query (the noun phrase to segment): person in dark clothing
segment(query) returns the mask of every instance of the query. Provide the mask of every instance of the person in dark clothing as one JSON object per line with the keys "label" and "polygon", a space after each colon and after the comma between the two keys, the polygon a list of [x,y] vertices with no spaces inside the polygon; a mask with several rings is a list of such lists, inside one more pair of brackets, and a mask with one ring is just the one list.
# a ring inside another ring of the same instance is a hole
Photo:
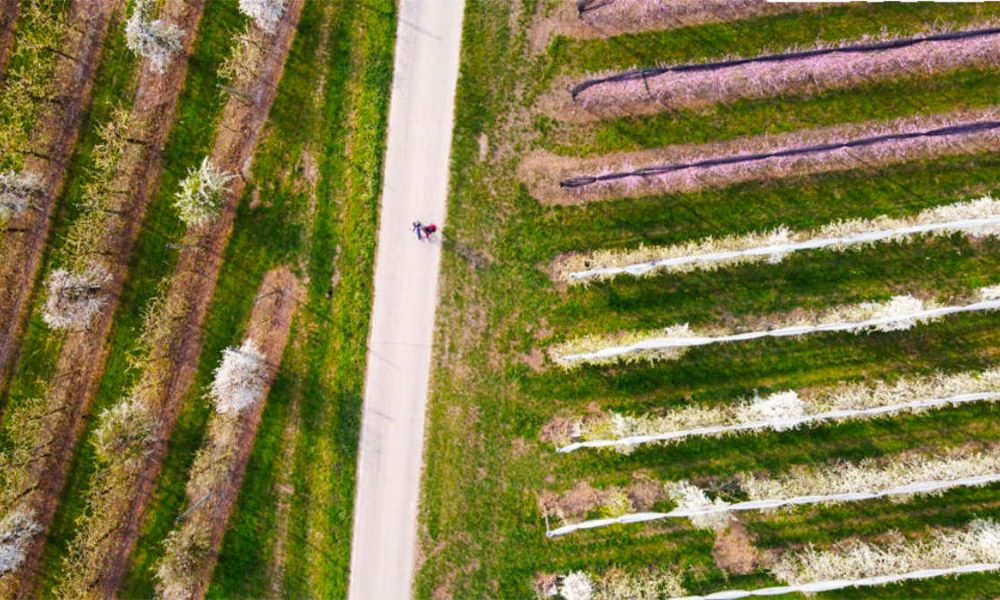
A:
{"label": "person in dark clothing", "polygon": [[423,239],[422,235],[423,227],[424,227],[420,221],[414,221],[412,225],[412,230],[415,231],[418,241]]}

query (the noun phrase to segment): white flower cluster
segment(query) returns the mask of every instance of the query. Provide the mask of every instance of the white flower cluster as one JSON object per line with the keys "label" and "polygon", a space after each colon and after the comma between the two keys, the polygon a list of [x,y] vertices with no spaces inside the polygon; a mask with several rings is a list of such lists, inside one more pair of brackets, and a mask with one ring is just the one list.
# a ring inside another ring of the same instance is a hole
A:
{"label": "white flower cluster", "polygon": [[181,39],[183,32],[180,28],[161,19],[149,20],[154,8],[155,0],[136,0],[132,14],[126,23],[125,29],[127,46],[135,53],[149,60],[153,70],[159,73],[163,73],[175,54],[181,50]]}
{"label": "white flower cluster", "polygon": [[[676,503],[679,510],[695,510],[709,508],[725,508],[728,504],[720,499],[710,500],[702,489],[691,484],[686,480],[665,483],[664,488],[669,497]],[[707,529],[720,530],[725,529],[732,521],[732,515],[728,512],[721,511],[691,516],[690,521],[695,527]]]}
{"label": "white flower cluster", "polygon": [[[835,464],[819,467],[795,467],[786,475],[773,479],[761,479],[749,474],[740,475],[740,486],[751,500],[769,500],[808,496],[825,496],[838,494],[875,492],[917,484],[939,482],[1000,474],[1000,447],[978,453],[952,452],[941,455],[906,453],[892,456],[882,460],[867,460],[857,463],[842,461]],[[936,489],[925,493],[940,493],[943,489]]]}
{"label": "white flower cluster", "polygon": [[154,432],[154,421],[145,408],[130,398],[126,398],[103,412],[100,417],[100,423],[95,432],[94,446],[99,460],[107,463],[116,462],[121,463],[140,459],[148,453]]}
{"label": "white flower cluster", "polygon": [[222,205],[223,196],[227,189],[227,185],[234,175],[220,170],[206,157],[201,164],[199,168],[190,170],[188,176],[181,182],[179,191],[176,196],[174,204],[182,221],[190,226],[199,226],[207,223],[216,218]]}
{"label": "white flower cluster", "polygon": [[629,448],[641,443],[678,441],[691,436],[724,435],[750,431],[769,430],[779,431],[831,420],[876,418],[902,412],[918,412],[965,402],[1000,400],[1000,367],[984,371],[901,378],[894,383],[878,382],[873,384],[847,383],[803,397],[792,389],[734,404],[714,407],[692,406],[657,415],[625,415],[614,412],[600,419],[579,419],[573,427],[583,441],[564,447],[562,451],[586,446],[599,447],[609,446]]}
{"label": "white flower cluster", "polygon": [[239,0],[239,8],[242,13],[253,19],[257,26],[269,33],[274,33],[277,24],[284,14],[286,7],[286,0]]}
{"label": "white flower cluster", "polygon": [[72,273],[64,269],[58,269],[52,272],[48,281],[48,294],[43,315],[44,322],[54,329],[66,329],[72,326],[86,326],[90,321],[106,304],[108,299],[105,288],[112,280],[111,275],[102,267],[93,267],[82,273]]}
{"label": "white flower cluster", "polygon": [[0,225],[6,222],[12,217],[20,214],[31,205],[31,200],[43,191],[40,177],[33,173],[7,171],[0,173]]}
{"label": "white flower cluster", "polygon": [[644,247],[629,251],[607,250],[569,256],[558,261],[559,278],[573,284],[608,279],[621,275],[643,276],[659,272],[686,273],[701,270],[711,271],[722,267],[763,262],[777,263],[792,252],[819,249],[842,251],[891,242],[904,243],[922,236],[945,236],[960,232],[975,237],[1000,235],[1000,202],[989,196],[980,199],[927,209],[912,217],[901,218],[877,217],[873,219],[856,219],[833,222],[814,230],[793,232],[783,225],[769,232],[710,238],[670,246]]}
{"label": "white flower cluster", "polygon": [[896,295],[887,301],[869,302],[839,306],[801,317],[790,315],[778,315],[769,318],[767,328],[748,331],[736,331],[720,327],[698,331],[692,329],[686,324],[670,326],[660,331],[639,331],[581,337],[553,346],[549,351],[550,357],[561,367],[569,369],[584,364],[600,365],[629,362],[677,359],[692,347],[770,338],[788,338],[818,333],[845,332],[857,334],[869,332],[889,332],[907,330],[917,325],[932,322],[952,314],[1000,310],[1000,300],[987,297],[997,292],[992,288],[976,291],[974,302],[941,306],[933,301],[925,301],[910,295]]}
{"label": "white flower cluster", "polygon": [[25,559],[25,547],[30,538],[43,530],[35,519],[33,511],[25,511],[18,509],[8,514],[0,523],[0,576],[17,570]]}
{"label": "white flower cluster", "polygon": [[629,573],[616,569],[600,575],[594,575],[579,571],[570,573],[558,579],[555,590],[563,600],[654,600],[682,596],[686,594],[680,578],[677,574],[665,571],[652,571]]}
{"label": "white flower cluster", "polygon": [[216,407],[216,411],[222,414],[239,412],[257,403],[262,398],[267,377],[266,366],[266,358],[252,339],[248,338],[239,348],[228,348],[223,351],[223,358],[216,370],[209,394]]}
{"label": "white flower cluster", "polygon": [[936,531],[929,539],[917,541],[899,541],[881,546],[854,540],[830,551],[819,551],[811,547],[803,551],[785,554],[770,568],[775,577],[791,585],[834,580],[855,580],[873,577],[890,577],[931,569],[950,569],[967,565],[1000,563],[1000,526],[990,520],[975,520],[963,531]]}

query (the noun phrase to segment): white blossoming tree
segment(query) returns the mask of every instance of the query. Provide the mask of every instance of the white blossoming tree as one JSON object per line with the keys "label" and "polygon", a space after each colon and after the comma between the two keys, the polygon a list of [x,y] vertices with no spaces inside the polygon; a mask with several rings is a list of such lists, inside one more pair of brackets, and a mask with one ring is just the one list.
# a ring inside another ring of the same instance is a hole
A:
{"label": "white blossoming tree", "polygon": [[239,4],[239,8],[242,13],[253,19],[257,26],[269,33],[274,33],[277,24],[284,14],[286,6],[286,0],[240,0]]}
{"label": "white blossoming tree", "polygon": [[35,520],[32,512],[18,509],[8,514],[0,523],[0,576],[15,571],[23,562],[25,558],[25,546],[29,539],[41,531],[41,528]]}
{"label": "white blossoming tree", "polygon": [[591,600],[593,595],[593,583],[591,577],[587,574],[581,571],[576,571],[565,576],[559,584],[557,589],[560,596],[565,600]]}
{"label": "white blossoming tree", "polygon": [[153,434],[154,424],[153,420],[147,411],[131,399],[125,399],[102,413],[99,425],[95,433],[94,443],[98,459],[106,463],[118,461],[126,461],[142,457],[147,453]]}
{"label": "white blossoming tree", "polygon": [[104,268],[94,267],[82,273],[73,273],[63,269],[58,269],[51,274],[48,281],[48,295],[42,319],[53,329],[66,329],[72,326],[86,326],[90,321],[107,303],[106,286],[111,282],[111,276]]}
{"label": "white blossoming tree", "polygon": [[[728,504],[720,499],[710,500],[702,489],[701,489],[684,480],[665,484],[664,488],[669,497],[678,504],[677,508],[683,510],[694,510],[706,508],[725,508]],[[690,516],[690,521],[695,527],[707,529],[720,530],[728,526],[733,518],[730,512],[716,512],[707,514]]]}
{"label": "white blossoming tree", "polygon": [[180,28],[161,19],[151,19],[151,14],[154,10],[155,0],[136,0],[133,12],[126,24],[125,30],[127,46],[138,55],[149,60],[152,69],[162,74],[175,55],[181,48],[181,39],[183,32]]}
{"label": "white blossoming tree", "polygon": [[265,357],[252,339],[247,338],[240,348],[228,348],[224,350],[222,362],[216,370],[209,394],[219,414],[237,413],[257,403],[263,396],[265,383],[267,378]]}
{"label": "white blossoming tree", "polygon": [[0,224],[6,223],[11,217],[19,214],[32,205],[32,199],[40,194],[42,190],[40,178],[35,173],[19,173],[11,171],[0,172]]}
{"label": "white blossoming tree", "polygon": [[180,183],[181,188],[176,197],[174,204],[178,211],[181,220],[190,226],[199,226],[211,221],[218,215],[222,202],[222,198],[233,175],[219,169],[206,157],[198,169],[192,169],[184,180]]}

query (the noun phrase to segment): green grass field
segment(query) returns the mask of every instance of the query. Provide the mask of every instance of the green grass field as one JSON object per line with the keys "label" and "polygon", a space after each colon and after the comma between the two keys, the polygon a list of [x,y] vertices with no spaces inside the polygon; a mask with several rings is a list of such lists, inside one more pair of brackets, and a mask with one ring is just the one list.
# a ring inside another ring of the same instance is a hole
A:
{"label": "green grass field", "polygon": [[[564,290],[547,276],[559,253],[671,243],[786,226],[800,230],[843,218],[897,216],[999,190],[1000,162],[992,152],[900,165],[875,171],[852,171],[570,207],[543,207],[518,182],[516,168],[523,154],[538,148],[576,157],[790,131],[803,128],[996,105],[996,70],[974,69],[890,81],[812,96],[743,101],[713,108],[569,126],[540,115],[533,103],[558,76],[761,52],[887,32],[906,34],[944,23],[964,26],[1000,15],[988,5],[842,7],[602,40],[555,39],[544,53],[531,55],[527,39],[534,15],[554,2],[522,2],[515,13],[495,2],[468,1],[456,120],[445,256],[422,501],[422,564],[417,583],[418,597],[533,597],[536,577],[585,570],[664,568],[681,572],[691,594],[777,584],[764,568],[743,576],[727,574],[712,561],[713,534],[680,521],[614,527],[548,540],[537,500],[540,491],[564,492],[582,480],[597,487],[627,484],[639,471],[664,480],[686,479],[709,487],[742,471],[778,475],[794,465],[885,456],[910,449],[932,450],[1000,439],[993,406],[983,404],[902,417],[831,425],[797,431],[692,440],[669,446],[641,446],[629,455],[584,450],[560,456],[539,434],[553,416],[579,416],[594,408],[635,414],[690,405],[723,405],[754,394],[853,381],[984,368],[996,362],[1000,335],[995,314],[966,315],[903,332],[865,335],[832,334],[693,349],[678,361],[560,371],[548,360],[539,370],[540,350],[577,335],[651,329],[677,323],[709,325],[747,317],[887,298],[898,293],[929,292],[941,298],[1000,281],[997,242],[956,236],[842,253],[802,252],[777,264],[726,268],[716,272],[629,278]],[[994,516],[1000,495],[996,486],[958,490],[901,503],[884,501],[844,504],[740,517],[758,548],[777,551],[859,537],[873,539],[893,529],[918,537],[930,526],[962,526],[973,518]],[[1000,593],[996,575],[972,575],[863,590],[865,597],[991,597]],[[859,597],[859,590],[845,590],[830,597]]]}

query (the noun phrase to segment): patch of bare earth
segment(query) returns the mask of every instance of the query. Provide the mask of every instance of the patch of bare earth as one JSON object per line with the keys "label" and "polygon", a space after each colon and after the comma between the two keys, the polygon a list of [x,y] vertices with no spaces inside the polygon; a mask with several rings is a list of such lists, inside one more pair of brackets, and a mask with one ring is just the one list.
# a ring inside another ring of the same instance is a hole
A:
{"label": "patch of bare earth", "polygon": [[[264,354],[267,366],[262,399],[234,416],[213,414],[208,425],[206,441],[201,451],[209,458],[203,463],[213,475],[197,473],[193,467],[187,490],[189,511],[181,527],[200,534],[208,533],[208,555],[193,571],[194,582],[192,598],[203,598],[216,564],[226,526],[238,496],[268,393],[282,359],[295,307],[300,299],[298,281],[286,266],[267,273],[258,291],[247,327],[247,338],[252,339]],[[213,474],[223,465],[221,475]]]}
{"label": "patch of bare earth", "polygon": [[99,55],[114,11],[123,4],[120,0],[75,0],[69,10],[68,20],[76,26],[68,28],[62,51],[56,55],[51,88],[58,100],[47,104],[34,128],[30,145],[32,152],[25,157],[23,172],[37,173],[41,179],[41,191],[35,204],[36,210],[28,210],[10,220],[9,228],[19,233],[8,233],[0,249],[0,389],[4,389],[12,367],[41,261],[56,203],[61,192],[68,162],[76,143],[84,112],[90,101]]}
{"label": "patch of bare earth", "polygon": [[[106,344],[126,276],[129,258],[148,204],[157,185],[162,168],[162,152],[173,123],[178,99],[187,70],[187,59],[177,58],[162,74],[150,69],[146,62],[140,68],[139,81],[132,112],[136,130],[146,133],[142,143],[130,143],[115,175],[112,189],[128,190],[127,194],[116,196],[122,203],[114,209],[120,211],[120,218],[111,219],[97,244],[107,258],[104,263],[112,277],[107,286],[107,304],[84,329],[68,331],[46,393],[49,429],[63,434],[35,468],[37,487],[24,501],[36,510],[42,530],[34,539],[23,569],[24,595],[30,595],[35,568],[69,468],[69,460],[85,425],[85,420],[105,366],[108,349]],[[205,0],[168,0],[161,9],[161,16],[180,27],[185,33],[182,39],[183,57],[190,51]]]}
{"label": "patch of bare earth", "polygon": [[[184,314],[168,326],[178,338],[164,364],[141,376],[141,401],[145,409],[156,417],[155,439],[159,441],[144,458],[139,469],[138,482],[129,504],[119,511],[117,522],[103,527],[109,527],[107,534],[93,550],[100,556],[75,556],[75,560],[101,566],[87,568],[88,586],[110,597],[117,590],[128,566],[128,557],[140,531],[157,476],[167,449],[166,445],[195,374],[201,349],[201,330],[222,264],[223,251],[232,229],[237,206],[245,184],[244,177],[236,177],[230,182],[219,217],[207,225],[188,229],[171,284],[165,293],[165,306],[185,306]],[[244,90],[244,95],[232,95],[224,107],[216,138],[209,156],[211,162],[223,171],[242,173],[248,170],[260,132],[273,102],[302,8],[303,0],[290,0],[274,34],[267,35],[262,58],[254,72],[233,82],[233,88]],[[101,506],[91,506],[91,510],[77,535],[87,536],[103,517]]]}
{"label": "patch of bare earth", "polygon": [[[533,196],[544,204],[568,205],[620,198],[630,198],[667,193],[680,193],[727,186],[747,181],[790,177],[857,169],[876,169],[904,162],[953,155],[995,151],[1000,145],[1000,128],[886,141],[862,146],[840,147],[803,154],[754,158],[750,160],[690,167],[695,162],[771,153],[821,144],[837,144],[884,135],[911,134],[967,124],[986,124],[1000,121],[1000,109],[991,108],[804,130],[784,134],[752,137],[694,146],[679,145],[644,151],[612,154],[583,158],[563,157],[544,152],[529,154],[519,166],[519,177],[529,188]],[[630,176],[571,187],[560,186],[561,181],[668,166],[661,173]]]}
{"label": "patch of bare earth", "polygon": [[731,574],[738,575],[745,575],[750,573],[758,567],[768,562],[766,554],[760,551],[753,543],[753,539],[742,523],[734,518],[725,530],[718,532],[712,550],[712,555],[716,565],[721,569]]}
{"label": "patch of bare earth", "polygon": [[[714,69],[669,71],[608,82],[605,77],[622,73],[593,74],[575,96],[571,93],[575,85],[585,83],[578,77],[561,77],[537,104],[541,111],[562,121],[582,122],[636,115],[647,115],[665,111],[698,109],[742,99],[759,99],[783,95],[810,96],[827,90],[853,88],[889,79],[942,73],[970,67],[986,68],[1000,66],[1000,34],[990,33],[992,23],[982,23],[969,30],[970,38],[930,40],[902,47],[860,52],[832,52],[828,54],[776,61],[747,62]],[[868,37],[840,43],[839,47],[864,46],[893,38],[873,39]],[[808,50],[818,50],[830,47],[824,44]]]}
{"label": "patch of bare earth", "polygon": [[14,31],[19,11],[20,0],[0,0],[0,83],[2,83],[3,76],[10,53],[10,49],[12,44]]}
{"label": "patch of bare earth", "polygon": [[576,0],[562,0],[548,16],[537,19],[530,33],[530,44],[533,52],[544,50],[550,40],[556,36],[584,39],[604,38],[623,34],[672,29],[716,22],[721,22],[753,18],[786,12],[814,9],[823,5],[807,4],[775,4],[760,0],[704,0],[679,2],[672,0],[591,0],[588,5],[594,7],[580,14]]}

